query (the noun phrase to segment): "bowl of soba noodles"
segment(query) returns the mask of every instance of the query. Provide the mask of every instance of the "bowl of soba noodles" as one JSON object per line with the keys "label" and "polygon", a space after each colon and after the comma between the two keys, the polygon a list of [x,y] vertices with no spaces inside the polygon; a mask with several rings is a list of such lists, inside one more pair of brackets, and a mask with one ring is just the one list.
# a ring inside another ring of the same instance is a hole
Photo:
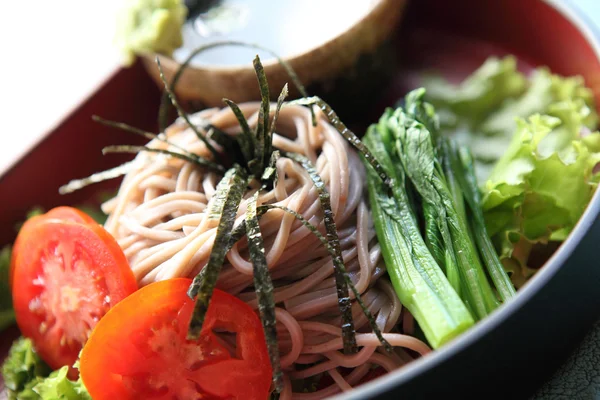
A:
{"label": "bowl of soba noodles", "polygon": [[[225,98],[221,105],[195,107],[179,99],[186,64],[179,63],[169,76],[161,59],[121,69],[82,107],[0,179],[0,192],[21,194],[0,198],[3,210],[0,261],[0,323],[3,394],[14,399],[237,399],[494,398],[530,398],[563,362],[600,315],[599,272],[591,255],[600,233],[599,161],[600,39],[579,11],[568,3],[537,0],[453,1],[409,1],[401,24],[388,38],[398,63],[376,99],[356,113],[307,87],[293,65],[261,52],[247,59],[245,67],[253,73],[254,94],[242,100]],[[146,10],[156,25],[184,3],[164,0]],[[283,81],[271,79],[266,66],[278,63],[287,76]],[[210,47],[231,47],[231,41],[213,41]]]}

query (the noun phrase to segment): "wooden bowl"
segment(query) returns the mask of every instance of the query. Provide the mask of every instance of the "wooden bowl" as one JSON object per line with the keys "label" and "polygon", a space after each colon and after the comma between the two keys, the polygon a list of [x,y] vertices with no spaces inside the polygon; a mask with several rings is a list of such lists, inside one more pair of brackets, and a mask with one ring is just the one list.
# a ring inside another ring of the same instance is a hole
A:
{"label": "wooden bowl", "polygon": [[[369,11],[356,23],[337,36],[307,51],[283,59],[292,66],[305,86],[319,88],[318,94],[322,95],[336,91],[336,78],[354,79],[358,76],[374,75],[376,71],[356,71],[357,61],[370,55],[377,55],[383,45],[396,29],[404,10],[406,0],[377,0]],[[260,99],[260,95],[251,59],[242,66],[190,65],[182,75],[176,89],[176,95],[184,101],[198,102],[205,106],[222,106],[224,97],[240,102]],[[271,91],[271,95],[274,100],[285,83],[289,83],[290,98],[298,98],[299,94],[284,69],[274,57],[263,62]],[[156,54],[148,54],[141,57],[146,69],[159,86],[163,86],[155,60]],[[181,64],[171,57],[159,56],[166,78],[169,82]],[[362,65],[375,66],[383,63],[369,62],[362,61]]]}

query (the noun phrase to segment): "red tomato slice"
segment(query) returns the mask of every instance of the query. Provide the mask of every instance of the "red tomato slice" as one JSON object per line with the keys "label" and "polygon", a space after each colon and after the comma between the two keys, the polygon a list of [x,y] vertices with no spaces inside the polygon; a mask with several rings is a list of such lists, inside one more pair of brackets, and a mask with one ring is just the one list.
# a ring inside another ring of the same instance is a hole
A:
{"label": "red tomato slice", "polygon": [[47,212],[44,216],[48,218],[58,219],[63,221],[67,221],[85,224],[97,224],[97,222],[90,216],[84,212],[76,208],[71,207],[67,206],[60,206],[54,208]]}
{"label": "red tomato slice", "polygon": [[13,247],[11,262],[9,273],[9,281],[12,286],[12,280],[13,270],[17,262],[17,255],[22,254],[20,250],[20,245],[23,237],[26,236],[26,232],[40,222],[48,219],[49,218],[85,224],[98,224],[95,220],[84,212],[75,208],[67,206],[60,206],[52,209],[45,214],[36,216],[30,218],[23,224],[15,241]]}
{"label": "red tomato slice", "polygon": [[[121,249],[113,237],[98,224],[85,224],[63,221],[43,216],[19,233],[19,244],[13,268],[13,301],[17,322],[24,336],[31,338],[37,351],[45,362],[54,369],[67,365],[72,366],[93,328],[101,317],[113,306],[137,289],[135,278]],[[77,376],[76,370],[72,370],[69,376]]]}
{"label": "red tomato slice", "polygon": [[[91,396],[96,400],[161,399],[231,399],[264,400],[268,398],[272,371],[270,364],[261,322],[250,306],[233,296],[218,290],[214,291],[199,340],[191,341],[186,339],[188,324],[195,304],[186,294],[191,283],[189,279],[179,278],[153,283],[137,291],[110,310],[95,328],[81,354],[80,371],[82,379]],[[236,333],[236,354],[232,355],[218,340],[215,334],[216,330]]]}

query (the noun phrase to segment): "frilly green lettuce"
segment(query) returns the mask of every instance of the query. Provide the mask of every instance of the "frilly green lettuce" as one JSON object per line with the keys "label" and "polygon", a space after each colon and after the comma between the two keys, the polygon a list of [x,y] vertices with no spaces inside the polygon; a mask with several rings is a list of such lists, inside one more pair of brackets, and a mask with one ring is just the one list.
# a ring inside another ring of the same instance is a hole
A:
{"label": "frilly green lettuce", "polygon": [[9,355],[2,366],[2,373],[7,391],[9,400],[17,399],[22,400],[91,400],[91,397],[80,379],[76,381],[72,381],[67,378],[69,368],[65,366],[53,372],[43,361],[34,350],[30,339],[20,338],[13,343]]}
{"label": "frilly green lettuce", "polygon": [[129,65],[133,63],[136,54],[155,53],[171,56],[174,50],[182,46],[183,42],[182,33],[182,28],[187,16],[187,8],[182,0],[126,0],[123,5],[117,17],[117,30],[115,39],[116,44],[123,54],[125,64]]}
{"label": "frilly green lettuce", "polygon": [[509,56],[502,58],[490,57],[482,66],[458,85],[453,85],[438,77],[428,77],[423,81],[427,91],[426,99],[434,104],[439,114],[442,130],[454,138],[458,143],[469,147],[475,159],[478,182],[485,182],[497,161],[501,158],[508,147],[517,128],[516,117],[526,118],[536,113],[551,115],[562,119],[561,103],[570,102],[577,108],[582,124],[589,129],[594,130],[599,120],[594,110],[593,94],[590,89],[586,88],[582,78],[578,76],[565,78],[551,73],[545,68],[539,68],[533,71],[529,79],[517,69],[517,63],[514,57]]}
{"label": "frilly green lettuce", "polygon": [[[512,259],[512,263],[518,262],[516,266],[524,269],[528,251],[533,244],[551,241],[563,241],[573,228],[583,213],[597,185],[594,168],[600,160],[598,149],[600,132],[589,133],[582,139],[579,134],[582,125],[573,124],[573,119],[579,119],[575,107],[569,116],[565,114],[562,120],[553,116],[536,114],[526,119],[517,119],[517,130],[505,155],[498,161],[484,187],[483,207],[489,232],[494,238],[500,250],[502,259]],[[516,269],[525,278],[534,271]],[[516,245],[524,255],[512,256]]]}
{"label": "frilly green lettuce", "polygon": [[506,269],[510,271],[515,284],[519,286],[536,271],[528,267],[527,263],[532,247],[552,241],[563,241],[571,231],[583,213],[597,185],[598,176],[593,169],[600,160],[600,133],[595,132],[598,122],[592,91],[585,87],[583,79],[579,76],[566,78],[552,73],[546,68],[536,68],[527,79],[517,68],[517,64],[513,56],[500,59],[492,57],[457,87],[436,78],[426,79],[427,97],[439,109],[442,131],[471,148],[475,158],[477,177],[482,186],[484,211],[489,234],[492,236]]}

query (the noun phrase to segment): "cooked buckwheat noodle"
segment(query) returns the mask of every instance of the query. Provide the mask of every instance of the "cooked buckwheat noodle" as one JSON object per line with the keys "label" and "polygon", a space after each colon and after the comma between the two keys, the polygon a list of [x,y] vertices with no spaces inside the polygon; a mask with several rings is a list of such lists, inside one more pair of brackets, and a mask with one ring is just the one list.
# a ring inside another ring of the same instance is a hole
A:
{"label": "cooked buckwheat noodle", "polygon": [[[343,257],[351,278],[388,342],[394,347],[393,355],[386,352],[371,329],[359,305],[353,300],[353,311],[359,352],[346,356],[340,351],[343,347],[332,262],[326,249],[313,234],[290,214],[278,209],[269,210],[260,220],[268,264],[275,288],[277,330],[284,380],[282,399],[318,399],[351,389],[375,366],[391,371],[428,352],[428,345],[407,334],[412,328],[412,316],[402,308],[385,272],[365,196],[365,171],[359,157],[321,113],[317,114],[317,126],[312,125],[310,112],[306,107],[288,105],[282,108],[273,139],[274,146],[284,151],[303,154],[310,159],[327,186],[339,234]],[[207,216],[220,176],[186,161],[156,153],[139,153],[124,178],[117,196],[104,204],[103,209],[109,216],[105,226],[118,240],[140,285],[176,277],[194,277],[207,263],[215,237],[217,221]],[[259,194],[258,203],[285,206],[298,212],[324,232],[324,226],[318,193],[306,171],[292,160],[282,157],[276,163],[278,179],[273,189]],[[258,306],[253,287],[252,265],[243,239],[230,250],[216,286],[237,296],[257,310]],[[169,141],[189,151],[209,158],[211,154],[190,128],[178,120],[164,133]],[[206,109],[190,117],[194,123],[207,122],[225,132],[235,136],[240,130],[238,123],[230,109]],[[292,391],[292,382],[318,377],[324,372],[332,378],[330,385],[311,392]],[[252,127],[256,125],[260,103],[244,103],[239,106]],[[236,225],[243,221],[248,200],[259,188],[257,184],[247,192],[237,214]],[[179,150],[157,139],[149,142],[148,147]],[[339,367],[351,372],[343,375]]]}

